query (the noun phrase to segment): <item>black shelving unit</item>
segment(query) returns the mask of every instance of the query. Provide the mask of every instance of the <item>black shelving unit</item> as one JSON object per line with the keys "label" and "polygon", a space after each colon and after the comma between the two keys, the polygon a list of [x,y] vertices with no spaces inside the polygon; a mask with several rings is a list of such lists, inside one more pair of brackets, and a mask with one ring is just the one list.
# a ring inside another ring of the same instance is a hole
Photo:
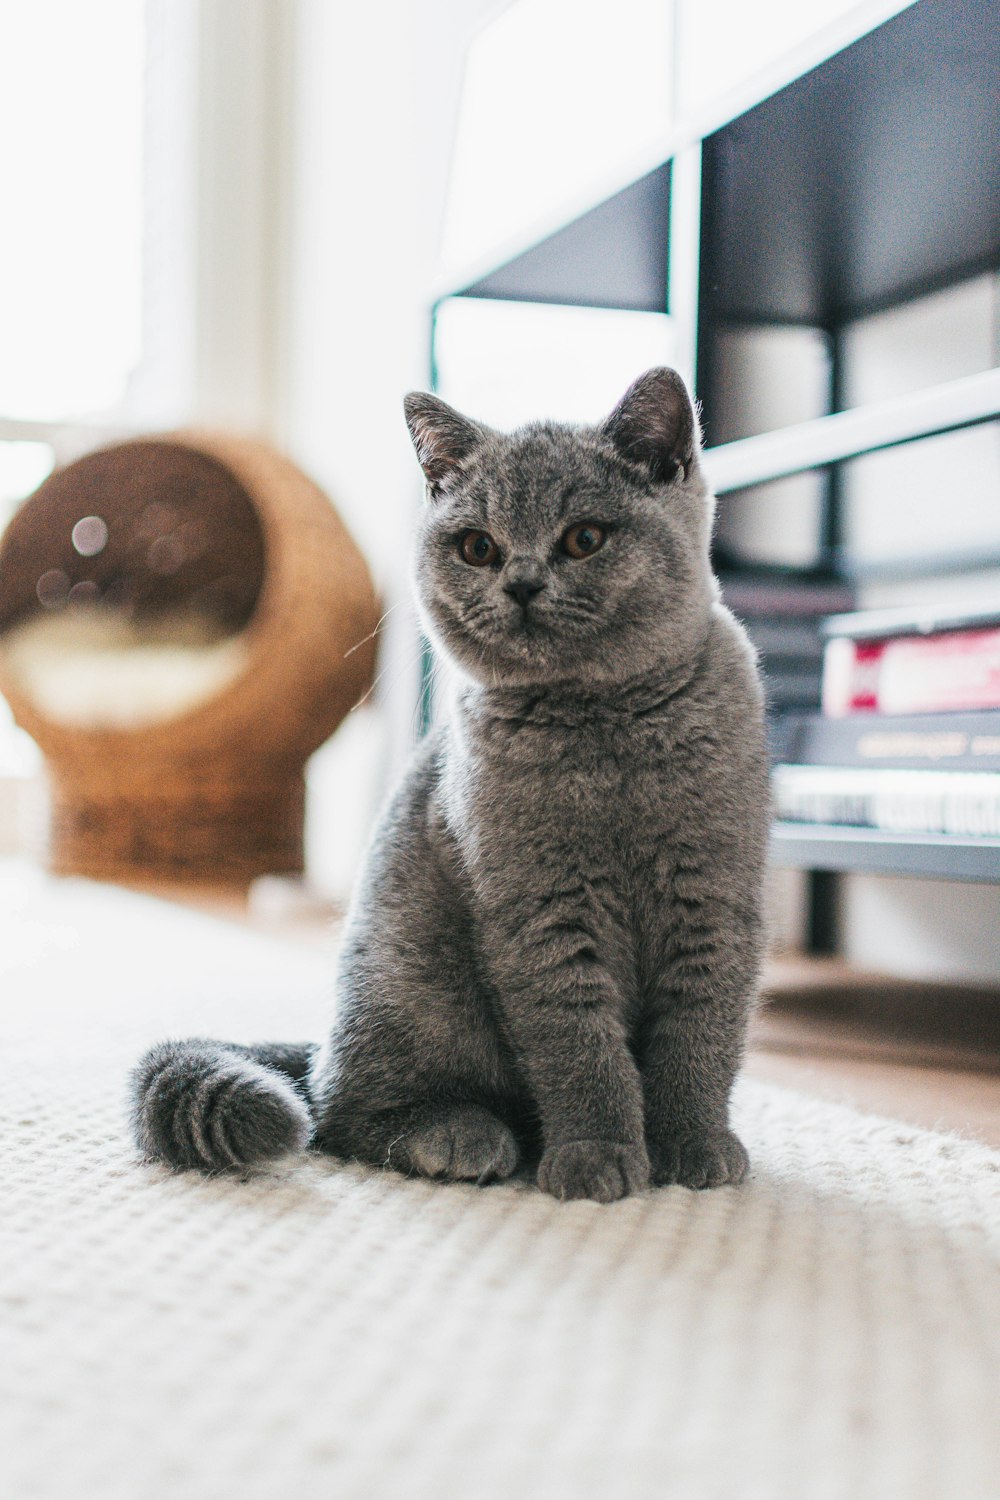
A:
{"label": "black shelving unit", "polygon": [[[753,573],[726,532],[727,499],[802,474],[812,475],[821,501],[816,553],[806,568],[772,568],[772,583],[849,589],[857,573],[844,523],[841,480],[846,464],[885,449],[1000,419],[1000,368],[980,370],[865,406],[845,409],[841,341],[849,323],[1000,266],[1000,0],[919,0],[873,28],[862,5],[837,31],[829,51],[789,78],[761,75],[761,85],[695,116],[676,119],[654,164],[576,217],[484,273],[452,278],[440,297],[505,298],[669,313],[677,332],[678,364],[703,403],[706,471],[720,499],[717,562],[745,582]],[[819,901],[827,899],[834,871],[1000,882],[1000,840],[888,835],[865,830],[777,824],[771,841],[774,863],[822,873],[813,884]],[[789,425],[742,423],[722,366],[722,341],[733,329],[804,329],[824,340],[829,372],[821,411]],[[923,573],[1000,565],[987,546],[921,563]]]}
{"label": "black shelving unit", "polygon": [[[703,142],[698,325],[698,388],[709,442],[714,431],[730,439],[715,457],[716,489],[722,494],[812,470],[822,478],[824,503],[815,568],[847,578],[856,572],[839,502],[842,464],[866,453],[996,418],[999,374],[990,370],[966,382],[944,382],[938,400],[900,400],[891,411],[860,413],[868,422],[824,420],[844,410],[843,333],[856,320],[906,304],[1000,266],[1000,12],[994,0],[921,0],[706,137]],[[721,355],[726,332],[778,328],[804,331],[825,341],[829,368],[826,407],[809,430],[767,432],[740,425],[738,393],[727,386]],[[936,558],[935,569],[1000,562],[998,556]]]}

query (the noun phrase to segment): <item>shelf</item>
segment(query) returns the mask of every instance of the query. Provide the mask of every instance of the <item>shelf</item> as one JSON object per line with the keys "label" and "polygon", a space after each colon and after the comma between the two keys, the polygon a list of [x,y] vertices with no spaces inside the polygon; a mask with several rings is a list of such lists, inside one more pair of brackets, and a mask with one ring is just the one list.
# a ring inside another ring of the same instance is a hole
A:
{"label": "shelf", "polygon": [[[622,160],[570,200],[562,199],[556,186],[551,210],[532,223],[517,226],[509,238],[485,250],[469,262],[449,266],[429,289],[428,300],[434,304],[449,296],[494,295],[472,291],[477,286],[526,273],[533,277],[542,262],[534,255],[570,226],[585,230],[579,247],[589,263],[586,271],[595,306],[618,305],[607,302],[604,278],[607,267],[591,250],[599,248],[590,235],[591,218],[601,216],[613,202],[621,202],[632,189],[693,146],[700,150],[701,142],[812,71],[921,0],[859,0],[851,8],[810,33],[787,51],[778,48],[768,63],[705,104],[680,114],[663,133],[623,156]],[[641,235],[657,234],[658,226],[654,218],[641,225]],[[525,294],[519,290],[498,294],[522,300]]]}
{"label": "shelf", "polygon": [[898,834],[865,828],[786,822],[774,823],[771,835],[771,860],[774,865],[802,869],[946,879],[985,883],[1000,883],[1000,838],[964,838],[950,835]]}
{"label": "shelf", "polygon": [[723,493],[814,469],[863,454],[994,419],[1000,415],[1000,369],[995,369],[903,396],[711,448],[703,454],[703,466],[716,493]]}
{"label": "shelf", "polygon": [[578,305],[663,313],[667,307],[667,277],[669,257],[670,162],[659,167],[499,268],[462,289],[461,296]]}
{"label": "shelf", "polygon": [[703,286],[709,319],[715,326],[796,323],[830,329],[1000,265],[1000,153],[991,148],[1000,135],[1000,9],[995,0],[921,0],[707,138],[704,149],[705,221],[702,248]]}

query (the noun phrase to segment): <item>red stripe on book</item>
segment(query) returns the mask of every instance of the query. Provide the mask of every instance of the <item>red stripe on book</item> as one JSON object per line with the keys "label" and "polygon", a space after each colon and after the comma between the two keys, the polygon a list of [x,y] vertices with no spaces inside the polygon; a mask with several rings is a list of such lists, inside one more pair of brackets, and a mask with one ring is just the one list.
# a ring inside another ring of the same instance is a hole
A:
{"label": "red stripe on book", "polygon": [[948,632],[928,637],[904,636],[881,640],[838,638],[827,642],[823,670],[823,710],[833,718],[852,713],[878,712],[889,714],[956,711],[1000,707],[1000,627],[980,630]]}

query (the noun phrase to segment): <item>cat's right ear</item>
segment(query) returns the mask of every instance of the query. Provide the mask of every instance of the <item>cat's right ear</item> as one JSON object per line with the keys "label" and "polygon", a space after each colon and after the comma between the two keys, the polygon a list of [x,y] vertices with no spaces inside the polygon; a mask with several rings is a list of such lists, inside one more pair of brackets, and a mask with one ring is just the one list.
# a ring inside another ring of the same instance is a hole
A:
{"label": "cat's right ear", "polygon": [[430,494],[443,492],[463,461],[484,438],[486,431],[430,393],[412,392],[405,397],[404,408],[407,423],[417,456],[427,480]]}
{"label": "cat's right ear", "polygon": [[698,451],[699,441],[698,421],[687,389],[680,375],[668,366],[648,370],[634,382],[602,427],[603,432],[626,459],[647,469],[658,483],[668,483],[678,477],[684,479]]}

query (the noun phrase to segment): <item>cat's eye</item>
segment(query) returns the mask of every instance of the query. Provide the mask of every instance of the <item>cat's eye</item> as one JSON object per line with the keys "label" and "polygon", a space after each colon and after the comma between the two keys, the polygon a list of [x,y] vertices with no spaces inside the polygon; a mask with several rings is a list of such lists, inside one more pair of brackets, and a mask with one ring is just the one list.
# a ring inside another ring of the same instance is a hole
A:
{"label": "cat's eye", "polygon": [[608,533],[605,528],[593,522],[582,522],[569,527],[561,539],[562,550],[570,557],[579,560],[589,557],[603,546]]}
{"label": "cat's eye", "polygon": [[499,550],[493,538],[487,532],[476,530],[467,530],[459,540],[459,552],[465,562],[473,566],[486,566],[494,564],[499,560]]}

